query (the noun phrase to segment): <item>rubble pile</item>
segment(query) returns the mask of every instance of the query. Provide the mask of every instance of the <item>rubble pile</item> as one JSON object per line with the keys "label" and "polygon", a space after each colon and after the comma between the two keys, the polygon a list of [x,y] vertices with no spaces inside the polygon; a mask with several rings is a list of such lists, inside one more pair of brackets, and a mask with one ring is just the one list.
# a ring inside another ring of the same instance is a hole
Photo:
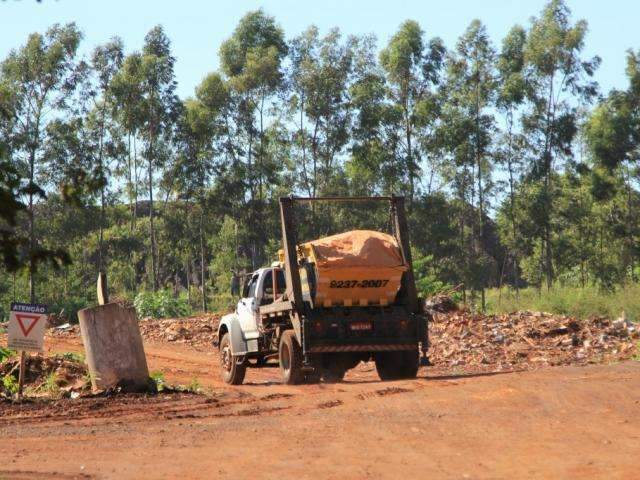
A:
{"label": "rubble pile", "polygon": [[204,315],[181,318],[161,319],[145,318],[140,320],[139,324],[142,335],[145,340],[167,342],[184,343],[196,348],[211,349],[217,340],[217,330],[220,318],[219,314],[208,314]]}
{"label": "rubble pile", "polygon": [[[50,398],[69,397],[76,398],[82,394],[90,392],[91,386],[86,366],[82,357],[76,354],[64,354],[52,356],[46,356],[39,354],[26,357],[24,392],[30,397],[39,397]],[[15,355],[0,362],[0,397],[10,398],[17,386],[20,360],[19,355]]]}
{"label": "rubble pile", "polygon": [[433,312],[429,330],[431,344],[429,352],[430,361],[435,367],[473,372],[535,369],[546,366],[611,362],[629,359],[635,355],[640,334],[637,326],[623,318],[614,320],[598,317],[584,320],[541,312],[519,312],[497,315],[480,315],[461,310],[445,313]]}

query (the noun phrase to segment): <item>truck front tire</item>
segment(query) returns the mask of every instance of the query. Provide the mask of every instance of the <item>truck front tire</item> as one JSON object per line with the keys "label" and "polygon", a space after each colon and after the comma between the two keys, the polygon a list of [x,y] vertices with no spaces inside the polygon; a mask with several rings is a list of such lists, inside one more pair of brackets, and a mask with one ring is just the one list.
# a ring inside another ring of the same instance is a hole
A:
{"label": "truck front tire", "polygon": [[390,380],[394,380],[416,378],[419,366],[419,352],[417,348],[410,350],[387,352],[380,352],[376,353],[374,358],[377,372],[381,380],[385,381]]}
{"label": "truck front tire", "polygon": [[302,350],[293,330],[287,330],[282,335],[279,345],[279,356],[280,370],[284,384],[300,384],[304,379],[304,374],[302,370]]}
{"label": "truck front tire", "polygon": [[222,338],[219,345],[221,360],[221,370],[223,379],[225,383],[233,385],[242,385],[246,371],[246,365],[243,363],[238,363],[237,358],[232,355],[231,350],[231,341],[229,333],[225,333]]}

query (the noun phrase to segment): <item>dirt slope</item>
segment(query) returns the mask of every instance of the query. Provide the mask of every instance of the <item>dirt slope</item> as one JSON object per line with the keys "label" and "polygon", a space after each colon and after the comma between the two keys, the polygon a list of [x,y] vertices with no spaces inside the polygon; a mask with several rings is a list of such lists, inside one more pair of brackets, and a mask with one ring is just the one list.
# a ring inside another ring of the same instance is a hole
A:
{"label": "dirt slope", "polygon": [[[630,362],[608,365],[553,367],[531,372],[465,376],[445,375],[422,368],[418,380],[380,383],[371,365],[362,365],[342,383],[287,387],[278,384],[277,369],[249,370],[246,385],[232,389],[219,383],[215,355],[184,344],[149,342],[145,344],[151,370],[163,370],[169,382],[188,383],[195,377],[209,391],[209,395],[124,396],[112,398],[66,400],[41,407],[0,405],[0,438],[4,439],[0,457],[0,478],[310,478],[342,479],[347,478],[637,478],[640,471],[640,362]],[[48,343],[50,352],[81,350],[77,338],[53,338]]]}

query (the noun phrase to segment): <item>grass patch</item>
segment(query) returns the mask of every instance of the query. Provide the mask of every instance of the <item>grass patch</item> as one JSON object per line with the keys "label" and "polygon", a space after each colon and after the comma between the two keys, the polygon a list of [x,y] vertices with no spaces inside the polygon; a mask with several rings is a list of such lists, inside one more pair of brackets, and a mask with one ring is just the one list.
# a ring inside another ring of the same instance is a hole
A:
{"label": "grass patch", "polygon": [[166,383],[164,373],[160,371],[154,371],[156,372],[151,372],[150,377],[156,385],[158,393],[165,389]]}
{"label": "grass patch", "polygon": [[187,386],[187,390],[194,393],[199,393],[201,389],[201,385],[197,378],[194,377],[191,381],[189,385]]}
{"label": "grass patch", "polygon": [[60,387],[58,384],[58,378],[55,371],[49,373],[46,377],[44,382],[40,385],[40,390],[45,392],[50,395],[54,397],[58,396],[60,393]]}
{"label": "grass patch", "polygon": [[18,381],[13,375],[9,374],[8,374],[3,377],[2,378],[2,383],[5,390],[11,394],[14,394],[18,392],[18,389],[19,385]]}
{"label": "grass patch", "polygon": [[610,292],[601,290],[596,287],[587,287],[583,288],[555,286],[549,292],[544,288],[540,291],[534,288],[521,289],[517,297],[515,290],[503,288],[501,292],[497,289],[487,290],[487,312],[492,313],[506,313],[521,310],[541,311],[572,316],[579,318],[587,318],[593,316],[603,316],[611,318],[618,318],[623,310],[630,321],[640,321],[640,284],[633,284],[622,287]]}
{"label": "grass patch", "polygon": [[65,360],[77,363],[85,363],[85,357],[82,353],[70,352],[66,352],[61,354],[62,358]]}

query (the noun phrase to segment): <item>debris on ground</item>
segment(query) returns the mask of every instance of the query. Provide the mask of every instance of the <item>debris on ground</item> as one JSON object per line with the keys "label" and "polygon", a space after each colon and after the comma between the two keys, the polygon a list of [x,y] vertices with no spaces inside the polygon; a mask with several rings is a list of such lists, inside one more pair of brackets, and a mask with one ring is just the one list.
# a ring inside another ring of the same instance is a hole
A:
{"label": "debris on ground", "polygon": [[[180,343],[189,345],[199,350],[206,350],[212,348],[217,340],[217,330],[221,314],[202,314],[195,316],[180,318],[168,318],[164,319],[144,318],[139,321],[140,331],[145,341]],[[67,324],[49,330],[49,334],[56,337],[76,337],[80,335],[79,325],[71,325]]]}
{"label": "debris on ground", "polygon": [[139,321],[141,333],[144,339],[152,341],[183,343],[199,349],[211,349],[217,341],[217,330],[220,319],[220,314],[206,314],[202,315],[182,318],[160,319],[145,318]]}
{"label": "debris on ground", "polygon": [[[640,340],[639,326],[623,317],[614,320],[601,317],[594,317],[583,320],[567,316],[547,313],[526,311],[495,315],[486,315],[470,312],[458,307],[448,295],[439,295],[428,300],[425,305],[433,317],[429,327],[430,344],[429,357],[433,370],[444,372],[488,372],[535,369],[546,366],[613,362],[628,359],[639,353],[637,345]],[[159,319],[145,318],[140,320],[140,329],[145,341],[185,344],[199,351],[211,351],[217,343],[217,328],[222,314],[202,314],[194,317]],[[80,334],[78,325],[49,330],[49,334],[55,336],[76,336]]]}
{"label": "debris on ground", "polygon": [[534,369],[546,366],[613,362],[631,358],[635,355],[640,334],[636,325],[624,319],[612,320],[602,317],[598,317],[582,320],[567,316],[547,313],[526,311],[495,315],[482,315],[460,310],[447,313],[433,312],[429,330],[430,342],[429,359],[435,367],[451,370],[479,372]]}
{"label": "debris on ground", "polygon": [[[47,356],[40,354],[27,356],[25,369],[24,396],[40,398],[56,398],[65,397],[76,398],[82,394],[90,392],[90,382],[84,359],[78,354],[69,353],[52,356]],[[13,355],[0,363],[0,397],[11,398],[17,390],[20,361],[19,355]]]}

